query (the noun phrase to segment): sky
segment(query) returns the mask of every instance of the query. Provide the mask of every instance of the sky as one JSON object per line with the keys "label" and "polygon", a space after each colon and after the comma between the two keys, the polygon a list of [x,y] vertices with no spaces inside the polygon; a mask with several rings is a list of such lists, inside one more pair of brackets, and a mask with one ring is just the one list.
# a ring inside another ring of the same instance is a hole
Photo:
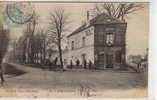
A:
{"label": "sky", "polygon": [[[131,14],[126,17],[127,25],[126,39],[127,49],[126,51],[128,55],[136,55],[140,54],[141,55],[145,55],[146,51],[147,47],[148,48],[149,22],[149,8],[148,4],[145,4],[145,8],[142,9],[137,11],[132,14]],[[70,22],[68,33],[66,34],[69,34],[81,25],[83,21],[85,21],[87,17],[86,18],[86,14],[87,10],[91,9],[94,7],[95,3],[49,3],[43,3],[37,2],[39,3],[33,3],[34,7],[36,11],[39,15],[39,22],[38,27],[46,29],[49,21],[49,12],[51,12],[55,9],[53,8],[62,7],[67,11],[67,12],[69,15],[69,19],[71,23]],[[0,20],[3,24],[4,22],[4,26],[10,29],[10,34],[13,40],[14,39],[20,37],[22,34],[22,32],[24,25],[17,27],[8,26],[4,21],[5,21],[3,17],[3,12],[5,11],[5,7],[1,7],[0,9],[0,13],[2,13],[0,16]]]}

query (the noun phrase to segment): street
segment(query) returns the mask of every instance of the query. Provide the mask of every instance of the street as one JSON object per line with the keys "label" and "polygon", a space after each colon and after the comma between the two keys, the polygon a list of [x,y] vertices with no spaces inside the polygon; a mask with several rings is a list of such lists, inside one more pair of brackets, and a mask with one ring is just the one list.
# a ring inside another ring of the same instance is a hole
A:
{"label": "street", "polygon": [[[129,89],[133,90],[134,88],[137,92],[138,88],[140,91],[141,89],[145,91],[142,92],[146,92],[147,88],[146,81],[143,75],[132,71],[124,72],[108,70],[91,70],[93,71],[85,70],[65,71],[66,72],[58,71],[51,71],[45,70],[38,68],[34,68],[22,65],[14,64],[10,64],[15,67],[17,68],[15,69],[23,70],[25,73],[15,76],[5,75],[5,77],[6,83],[4,87],[0,87],[3,89],[9,88],[14,89],[39,89],[43,90],[54,89],[61,89],[65,90],[76,89],[91,89],[91,90],[96,92],[110,90],[114,89],[119,90],[123,90],[124,93],[126,93],[125,90],[128,91]],[[121,96],[119,94],[117,95],[121,97]],[[137,93],[134,90],[135,94]],[[122,97],[125,96],[125,95],[122,96]]]}

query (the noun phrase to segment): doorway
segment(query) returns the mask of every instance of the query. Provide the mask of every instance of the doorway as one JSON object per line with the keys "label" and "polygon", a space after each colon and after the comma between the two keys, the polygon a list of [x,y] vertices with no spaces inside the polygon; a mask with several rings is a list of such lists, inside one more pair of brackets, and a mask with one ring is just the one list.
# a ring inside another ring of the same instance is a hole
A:
{"label": "doorway", "polygon": [[113,54],[107,54],[106,57],[106,66],[107,64],[106,68],[113,68]]}
{"label": "doorway", "polygon": [[100,67],[104,67],[104,54],[99,54],[98,57],[98,66]]}

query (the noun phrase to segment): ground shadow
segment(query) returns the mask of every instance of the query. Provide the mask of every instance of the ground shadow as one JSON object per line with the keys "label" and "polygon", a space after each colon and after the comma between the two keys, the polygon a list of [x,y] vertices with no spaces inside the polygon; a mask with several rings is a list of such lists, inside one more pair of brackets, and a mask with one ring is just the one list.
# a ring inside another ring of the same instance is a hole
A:
{"label": "ground shadow", "polygon": [[6,75],[8,75],[8,78],[19,76],[25,74],[26,72],[22,70],[18,69],[13,65],[5,63],[3,63],[4,73]]}

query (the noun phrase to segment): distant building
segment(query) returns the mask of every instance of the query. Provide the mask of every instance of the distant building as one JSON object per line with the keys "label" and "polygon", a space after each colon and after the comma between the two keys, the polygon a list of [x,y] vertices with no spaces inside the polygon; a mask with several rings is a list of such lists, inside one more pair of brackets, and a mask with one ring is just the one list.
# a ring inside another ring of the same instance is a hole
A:
{"label": "distant building", "polygon": [[[125,46],[126,40],[125,42],[127,23],[124,21],[119,20],[112,18],[111,18],[104,14],[101,14],[90,20],[88,20],[86,24],[84,24],[77,29],[69,35],[67,36],[68,42],[68,50],[65,57],[70,65],[70,60],[72,60],[75,64],[75,62],[77,59],[79,60],[82,65],[85,59],[87,62],[92,61],[96,68],[100,69],[111,68],[117,69],[123,67],[122,65],[125,64]],[[64,56],[65,52],[63,55]]]}

